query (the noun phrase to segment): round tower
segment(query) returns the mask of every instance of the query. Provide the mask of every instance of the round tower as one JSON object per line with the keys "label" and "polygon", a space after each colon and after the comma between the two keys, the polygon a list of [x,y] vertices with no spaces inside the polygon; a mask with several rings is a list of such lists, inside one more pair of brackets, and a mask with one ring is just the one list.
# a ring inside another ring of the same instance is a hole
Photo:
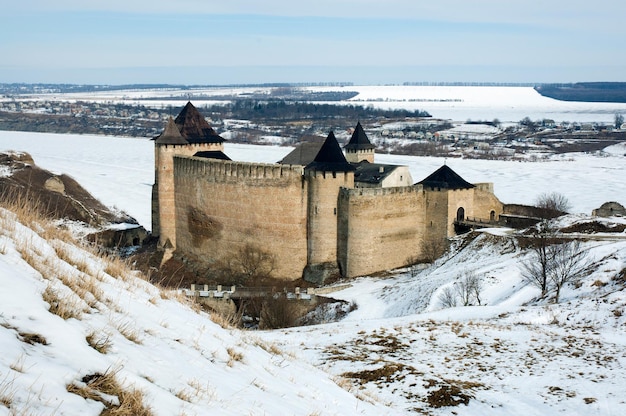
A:
{"label": "round tower", "polygon": [[174,155],[184,153],[189,144],[187,140],[182,136],[174,120],[170,117],[167,125],[163,133],[155,138],[155,181],[152,192],[152,234],[159,238],[159,247],[164,248],[171,248],[175,247],[175,213],[174,174],[173,159]]}
{"label": "round tower", "polygon": [[198,154],[215,153],[222,153],[224,139],[217,134],[201,114],[189,101],[175,119],[170,118],[164,132],[155,138],[155,183],[153,187],[152,204],[152,234],[159,237],[158,246],[170,253],[176,248],[176,228],[177,218],[175,204],[175,175],[174,156],[193,156]]}
{"label": "round tower", "polygon": [[339,273],[337,250],[338,246],[338,200],[340,188],[354,188],[354,166],[347,162],[332,131],[330,133],[313,161],[305,167],[305,177],[308,183],[307,245],[307,265],[304,271],[304,279],[311,282],[320,283],[333,274]]}

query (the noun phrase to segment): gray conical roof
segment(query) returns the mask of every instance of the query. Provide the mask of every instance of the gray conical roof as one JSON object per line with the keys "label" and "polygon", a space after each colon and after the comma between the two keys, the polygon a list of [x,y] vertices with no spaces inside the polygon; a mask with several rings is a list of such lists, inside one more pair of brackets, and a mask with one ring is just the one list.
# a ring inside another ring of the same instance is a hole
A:
{"label": "gray conical roof", "polygon": [[350,150],[364,150],[375,149],[375,147],[369,140],[367,136],[362,127],[360,122],[358,122],[349,142],[345,147],[345,149]]}
{"label": "gray conical roof", "polygon": [[184,145],[189,144],[187,140],[184,139],[175,123],[171,115],[164,130],[160,135],[155,138],[157,145]]}
{"label": "gray conical roof", "polygon": [[305,169],[312,169],[318,171],[326,171],[341,172],[354,171],[355,167],[348,163],[339,145],[333,132],[331,131],[322,145],[313,162],[307,165]]}
{"label": "gray conical roof", "polygon": [[418,183],[426,187],[445,189],[470,189],[476,186],[466,181],[459,175],[446,165],[444,165],[441,167],[426,178]]}

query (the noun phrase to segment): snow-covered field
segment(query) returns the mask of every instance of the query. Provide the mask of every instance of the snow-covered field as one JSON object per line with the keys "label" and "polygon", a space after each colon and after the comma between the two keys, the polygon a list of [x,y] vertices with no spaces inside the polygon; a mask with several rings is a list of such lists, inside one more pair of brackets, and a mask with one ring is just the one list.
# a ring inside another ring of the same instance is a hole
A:
{"label": "snow-covered field", "polygon": [[[470,182],[493,182],[496,195],[505,203],[531,204],[540,193],[554,191],[564,194],[572,204],[572,212],[590,214],[593,209],[608,201],[626,202],[626,143],[609,148],[603,155],[571,154],[553,157],[543,162],[527,162],[451,159],[394,155],[376,155],[376,160],[384,163],[408,165],[415,182],[420,181],[445,163]],[[104,203],[125,210],[149,230],[151,223],[151,187],[154,182],[154,145],[151,140],[131,138],[70,135],[0,131],[0,150],[17,150],[29,152],[39,166],[52,171],[70,175]],[[226,143],[226,153],[235,160],[273,163],[280,159],[293,149],[288,147],[258,146]]]}
{"label": "snow-covered field", "polygon": [[[351,100],[342,102],[366,106],[370,105],[381,108],[420,110],[425,110],[436,118],[463,122],[469,119],[491,121],[497,118],[502,122],[517,122],[528,116],[533,120],[550,119],[556,121],[613,123],[615,113],[626,114],[626,104],[570,102],[560,101],[542,96],[531,87],[490,86],[356,86],[339,87],[306,87],[313,91],[357,91],[359,94]],[[267,87],[251,88],[237,88],[215,87],[217,88],[153,90],[132,90],[63,94],[45,94],[32,97],[41,100],[88,101],[139,104],[151,107],[183,106],[189,99],[198,107],[217,103],[210,96],[243,95],[253,93],[270,94],[271,88]],[[160,97],[170,97],[166,100],[159,100]]]}

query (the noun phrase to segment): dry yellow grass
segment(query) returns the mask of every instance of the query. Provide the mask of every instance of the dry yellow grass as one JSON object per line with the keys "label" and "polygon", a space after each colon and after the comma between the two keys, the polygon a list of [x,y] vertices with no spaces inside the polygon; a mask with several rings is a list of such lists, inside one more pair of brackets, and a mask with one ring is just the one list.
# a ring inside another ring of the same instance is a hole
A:
{"label": "dry yellow grass", "polygon": [[66,320],[72,318],[81,319],[84,310],[83,308],[84,302],[73,293],[64,295],[59,294],[59,291],[51,286],[47,286],[42,295],[43,300],[50,305],[49,312],[53,313]]}
{"label": "dry yellow grass", "polygon": [[[78,395],[86,399],[90,399],[101,403],[105,406],[105,410],[101,414],[101,416],[153,416],[152,410],[148,406],[144,404],[144,393],[140,390],[134,388],[125,388],[117,381],[117,375],[120,369],[113,370],[109,369],[104,373],[96,373],[83,377],[80,383],[72,383],[66,386],[68,392]],[[111,402],[106,396],[112,396],[117,397],[118,403]]]}

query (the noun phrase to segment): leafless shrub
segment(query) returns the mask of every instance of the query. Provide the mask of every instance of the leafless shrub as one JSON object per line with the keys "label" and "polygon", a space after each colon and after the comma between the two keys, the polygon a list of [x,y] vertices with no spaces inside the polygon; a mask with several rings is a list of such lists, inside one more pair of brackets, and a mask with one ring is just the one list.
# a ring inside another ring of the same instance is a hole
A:
{"label": "leafless shrub", "polygon": [[452,287],[445,287],[439,297],[439,301],[440,305],[444,308],[451,308],[457,306],[457,297],[455,292]]}
{"label": "leafless shrub", "polygon": [[549,278],[555,288],[555,303],[559,302],[560,291],[565,284],[580,278],[589,272],[589,268],[591,264],[587,251],[583,251],[578,240],[572,241],[555,246],[555,251],[553,259],[553,263],[549,271]]}
{"label": "leafless shrub", "polygon": [[480,294],[482,290],[482,279],[474,273],[467,273],[454,284],[455,291],[463,306],[468,306],[476,304],[481,305]]}
{"label": "leafless shrub", "polygon": [[419,264],[419,260],[417,256],[409,256],[405,261],[411,277],[416,277],[419,272],[420,268]]}
{"label": "leafless shrub", "polygon": [[247,244],[241,248],[234,254],[223,259],[215,265],[214,277],[223,282],[237,284],[241,284],[245,282],[253,282],[272,277],[272,273],[276,265],[276,259],[274,255],[251,244]]}
{"label": "leafless shrub", "polygon": [[449,241],[444,238],[428,238],[423,240],[422,249],[422,256],[425,261],[431,263],[433,262],[445,254],[449,247]]}
{"label": "leafless shrub", "polygon": [[555,231],[547,221],[542,221],[530,239],[531,254],[531,258],[521,264],[521,273],[523,278],[529,283],[537,287],[541,290],[541,297],[546,297],[549,287],[549,271],[554,257]]}
{"label": "leafless shrub", "polygon": [[541,296],[545,297],[551,289],[555,290],[554,303],[558,303],[562,287],[567,283],[578,279],[588,273],[591,262],[588,256],[588,252],[581,249],[579,240],[575,240],[564,242],[557,240],[554,233],[545,229],[545,225],[539,228],[540,232],[535,234],[533,238],[531,257],[526,261],[522,263],[521,269],[522,277],[528,282],[541,289]]}
{"label": "leafless shrub", "polygon": [[552,218],[561,214],[568,212],[569,209],[571,209],[571,205],[568,199],[564,195],[557,192],[551,192],[549,193],[543,193],[538,196],[535,201],[535,205],[540,209],[544,210],[544,218]]}
{"label": "leafless shrub", "polygon": [[482,286],[482,279],[474,273],[465,273],[461,278],[454,282],[452,286],[444,288],[444,289],[439,296],[439,303],[443,308],[455,307],[459,305],[465,306],[478,305],[482,304],[481,296]]}
{"label": "leafless shrub", "polygon": [[277,294],[264,301],[262,306],[259,327],[262,329],[273,329],[290,327],[295,325],[296,321],[296,316],[294,308],[290,300],[283,294]]}

